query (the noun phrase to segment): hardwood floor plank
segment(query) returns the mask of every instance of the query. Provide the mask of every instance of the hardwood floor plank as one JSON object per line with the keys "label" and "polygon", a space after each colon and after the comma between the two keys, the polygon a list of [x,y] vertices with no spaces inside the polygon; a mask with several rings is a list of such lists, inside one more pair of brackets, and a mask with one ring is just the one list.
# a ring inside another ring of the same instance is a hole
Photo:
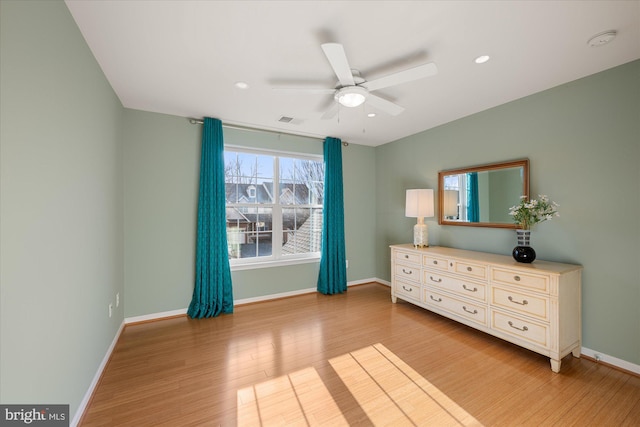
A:
{"label": "hardwood floor plank", "polygon": [[376,283],[349,288],[347,294],[329,296],[311,294],[237,307],[234,314],[196,320],[183,317],[126,326],[82,420],[81,426],[178,426],[293,425],[312,426],[429,425],[483,426],[595,425],[599,426],[640,425],[640,378],[569,354],[563,361],[561,373],[552,373],[547,358],[401,301],[392,305],[388,288]]}

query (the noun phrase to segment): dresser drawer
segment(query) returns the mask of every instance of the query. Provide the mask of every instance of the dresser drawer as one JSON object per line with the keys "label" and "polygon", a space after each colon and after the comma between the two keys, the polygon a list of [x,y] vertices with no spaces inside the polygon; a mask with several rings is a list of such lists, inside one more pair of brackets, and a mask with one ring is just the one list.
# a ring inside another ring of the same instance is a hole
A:
{"label": "dresser drawer", "polygon": [[417,284],[412,284],[407,282],[397,281],[394,284],[394,290],[397,295],[402,298],[409,298],[416,301],[420,301],[420,294],[421,286]]}
{"label": "dresser drawer", "polygon": [[409,265],[401,264],[396,264],[394,273],[397,280],[406,280],[419,283],[420,281],[420,277],[421,269],[418,267]]}
{"label": "dresser drawer", "polygon": [[451,313],[468,319],[483,325],[486,325],[486,308],[481,306],[454,298],[434,291],[430,289],[424,289],[424,296],[423,303],[433,307],[436,307]]}
{"label": "dresser drawer", "polygon": [[421,261],[421,255],[418,253],[407,252],[401,251],[395,251],[395,262],[401,262],[415,264],[420,267]]}
{"label": "dresser drawer", "polygon": [[473,264],[465,262],[456,261],[454,264],[454,270],[455,272],[466,276],[483,280],[487,278],[487,272],[488,268],[484,265]]}
{"label": "dresser drawer", "polygon": [[425,270],[423,273],[423,283],[429,285],[444,289],[451,292],[480,301],[486,301],[486,285],[462,279],[456,278],[430,271]]}
{"label": "dresser drawer", "polygon": [[423,255],[423,265],[425,268],[429,268],[437,270],[447,271],[449,268],[449,260],[445,258],[442,258],[430,255]]}
{"label": "dresser drawer", "polygon": [[534,344],[549,348],[550,337],[549,330],[549,326],[528,320],[523,319],[519,317],[493,310],[491,311],[491,328],[509,335],[523,339]]}
{"label": "dresser drawer", "polygon": [[518,286],[527,289],[534,290],[546,293],[549,293],[549,276],[530,273],[526,273],[509,270],[508,269],[492,268],[491,278],[492,282]]}
{"label": "dresser drawer", "polygon": [[544,321],[549,321],[549,299],[542,296],[532,296],[497,287],[492,287],[491,305],[500,307],[523,314],[531,316]]}

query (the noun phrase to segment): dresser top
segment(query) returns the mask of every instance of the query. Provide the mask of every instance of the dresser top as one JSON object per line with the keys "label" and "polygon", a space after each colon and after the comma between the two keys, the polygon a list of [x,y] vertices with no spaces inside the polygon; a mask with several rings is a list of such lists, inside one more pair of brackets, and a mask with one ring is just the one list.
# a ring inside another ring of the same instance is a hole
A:
{"label": "dresser top", "polygon": [[495,254],[483,252],[436,246],[432,246],[425,248],[416,248],[411,244],[390,245],[391,248],[415,251],[427,255],[432,255],[469,260],[523,270],[558,273],[565,273],[583,268],[579,265],[551,262],[537,259],[531,264],[516,262],[511,256]]}

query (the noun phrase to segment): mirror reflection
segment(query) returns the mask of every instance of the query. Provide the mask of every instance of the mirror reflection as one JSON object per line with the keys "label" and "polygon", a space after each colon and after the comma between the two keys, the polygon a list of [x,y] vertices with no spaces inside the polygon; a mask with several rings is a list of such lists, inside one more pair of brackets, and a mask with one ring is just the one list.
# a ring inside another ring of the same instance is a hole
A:
{"label": "mirror reflection", "polygon": [[509,213],[509,208],[519,203],[520,197],[529,193],[528,160],[520,160],[439,172],[439,217],[439,223],[446,225],[458,225],[509,228],[517,227]]}

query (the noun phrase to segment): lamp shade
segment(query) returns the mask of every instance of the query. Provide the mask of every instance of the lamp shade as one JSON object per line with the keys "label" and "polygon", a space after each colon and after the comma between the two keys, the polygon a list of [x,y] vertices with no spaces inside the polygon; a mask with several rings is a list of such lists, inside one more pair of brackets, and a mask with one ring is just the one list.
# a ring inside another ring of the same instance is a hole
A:
{"label": "lamp shade", "polygon": [[434,204],[433,189],[408,189],[406,192],[405,216],[419,218],[430,217],[434,217]]}

